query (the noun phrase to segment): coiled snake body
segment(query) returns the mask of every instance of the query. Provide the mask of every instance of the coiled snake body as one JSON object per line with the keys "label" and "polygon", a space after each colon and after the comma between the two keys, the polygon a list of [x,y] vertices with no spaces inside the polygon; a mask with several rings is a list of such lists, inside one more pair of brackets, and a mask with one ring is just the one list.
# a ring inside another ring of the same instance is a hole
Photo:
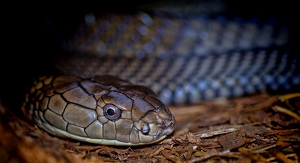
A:
{"label": "coiled snake body", "polygon": [[[61,73],[74,76],[44,77],[38,80],[27,96],[24,106],[25,113],[41,127],[52,134],[89,142],[113,145],[139,145],[157,142],[173,131],[175,122],[172,115],[164,104],[193,103],[203,99],[209,99],[217,97],[230,97],[267,90],[290,89],[300,84],[299,61],[299,53],[282,48],[288,44],[289,38],[288,28],[275,22],[257,22],[257,20],[249,20],[218,18],[196,17],[189,19],[159,17],[141,13],[136,15],[121,15],[107,14],[96,16],[90,14],[85,17],[85,21],[73,38],[65,42],[63,48],[75,55],[61,57],[55,61],[54,68]],[[109,74],[151,87],[158,95],[146,87],[132,85],[128,82],[111,76],[97,76],[104,74]]]}

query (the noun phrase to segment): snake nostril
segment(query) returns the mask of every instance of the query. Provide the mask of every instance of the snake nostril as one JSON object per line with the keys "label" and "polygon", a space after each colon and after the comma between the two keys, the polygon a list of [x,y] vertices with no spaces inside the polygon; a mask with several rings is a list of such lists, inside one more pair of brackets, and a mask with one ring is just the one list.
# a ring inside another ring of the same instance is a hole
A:
{"label": "snake nostril", "polygon": [[145,135],[148,135],[150,131],[150,129],[149,125],[145,123],[142,127],[142,128],[141,132]]}

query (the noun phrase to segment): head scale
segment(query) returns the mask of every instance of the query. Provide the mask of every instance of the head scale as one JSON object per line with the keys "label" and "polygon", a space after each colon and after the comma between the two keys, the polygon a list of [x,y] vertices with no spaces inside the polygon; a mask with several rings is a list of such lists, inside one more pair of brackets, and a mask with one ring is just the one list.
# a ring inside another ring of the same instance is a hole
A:
{"label": "head scale", "polygon": [[161,140],[168,135],[172,133],[174,129],[175,121],[173,116],[165,105],[161,102],[153,91],[146,87],[132,84],[127,81],[111,76],[97,76],[91,80],[82,79],[70,76],[58,76],[60,77],[41,78],[31,90],[31,92],[27,97],[25,104],[25,109],[30,117],[36,122],[38,126],[55,135],[98,144],[117,145],[137,145],[150,144]]}

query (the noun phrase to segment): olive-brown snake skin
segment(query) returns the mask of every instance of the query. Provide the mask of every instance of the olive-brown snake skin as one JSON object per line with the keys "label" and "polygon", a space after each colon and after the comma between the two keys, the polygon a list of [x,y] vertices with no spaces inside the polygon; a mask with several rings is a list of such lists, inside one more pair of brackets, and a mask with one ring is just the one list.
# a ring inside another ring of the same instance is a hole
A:
{"label": "olive-brown snake skin", "polygon": [[44,76],[38,79],[27,95],[24,107],[24,111],[28,118],[33,120],[39,127],[54,135],[71,138],[87,142],[108,145],[141,145],[153,143],[161,140],[174,131],[175,119],[166,106],[160,101],[155,93],[147,87],[135,85],[123,80],[110,76],[95,76],[92,80],[82,79],[72,76],[60,76],[56,77],[50,76],[48,77]]}

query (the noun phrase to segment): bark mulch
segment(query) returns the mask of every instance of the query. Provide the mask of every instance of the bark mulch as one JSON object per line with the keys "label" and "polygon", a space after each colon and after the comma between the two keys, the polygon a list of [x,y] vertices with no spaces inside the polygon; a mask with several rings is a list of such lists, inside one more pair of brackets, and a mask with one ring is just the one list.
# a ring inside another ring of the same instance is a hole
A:
{"label": "bark mulch", "polygon": [[283,102],[279,101],[279,97],[283,97],[283,101],[286,96],[271,95],[263,93],[251,96],[232,99],[228,100],[224,99],[219,99],[212,101],[207,101],[189,106],[170,106],[170,110],[174,114],[176,121],[176,126],[175,131],[171,136],[159,143],[147,146],[133,147],[116,147],[90,144],[59,138],[49,135],[44,131],[39,129],[31,123],[16,116],[11,112],[9,107],[3,107],[0,102],[0,162],[43,162],[47,163],[66,162],[174,162],[299,162],[300,150],[300,121],[299,114],[300,102],[299,98],[293,98]]}

